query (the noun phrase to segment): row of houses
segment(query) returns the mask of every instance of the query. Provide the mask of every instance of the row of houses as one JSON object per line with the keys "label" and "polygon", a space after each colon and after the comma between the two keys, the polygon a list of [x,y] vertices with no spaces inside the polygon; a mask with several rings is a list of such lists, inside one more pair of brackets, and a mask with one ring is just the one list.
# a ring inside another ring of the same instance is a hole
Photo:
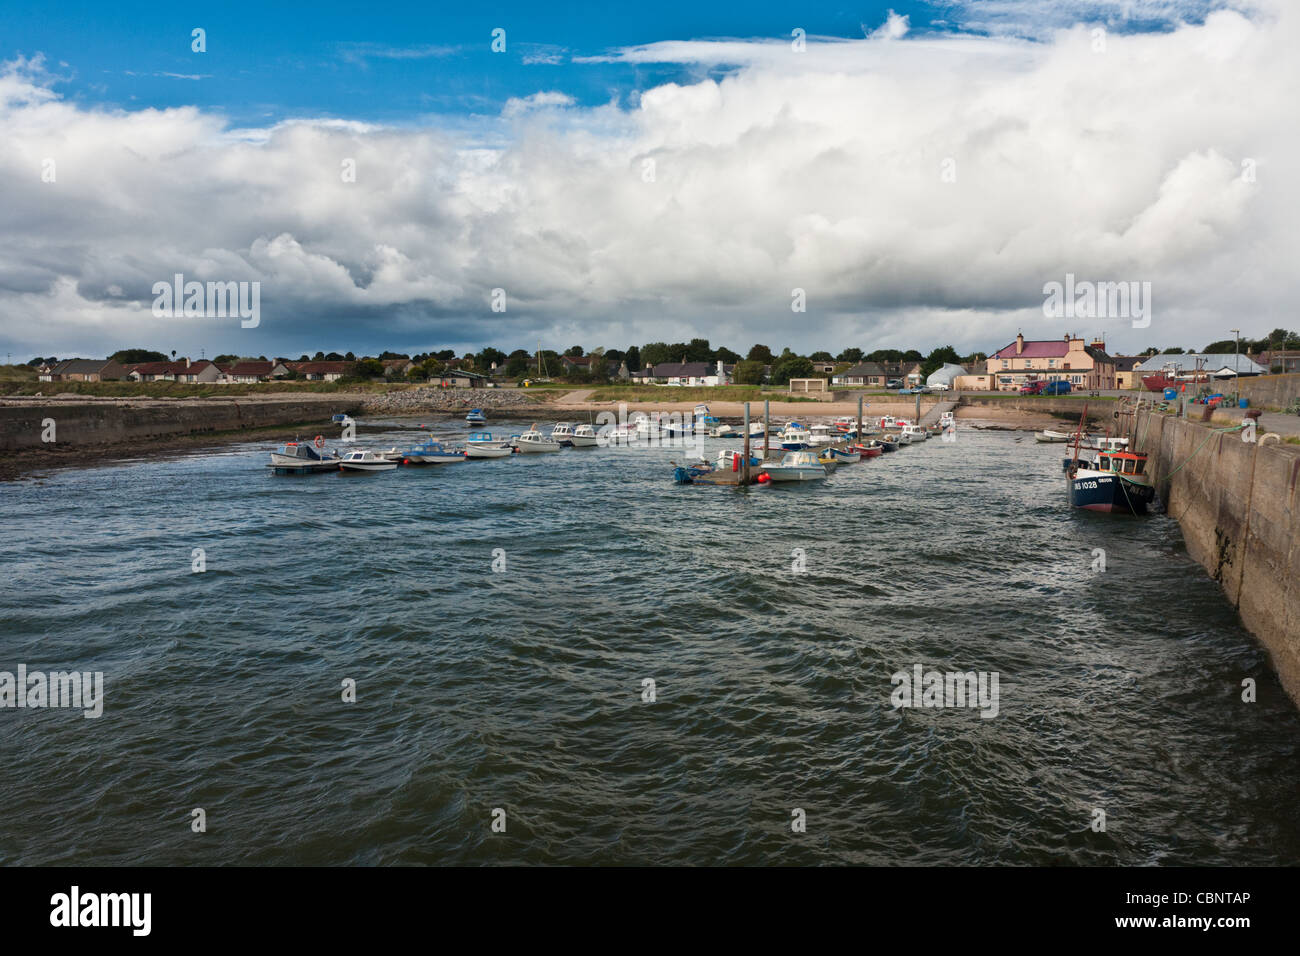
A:
{"label": "row of houses", "polygon": [[38,380],[44,382],[84,382],[117,381],[152,382],[165,381],[192,384],[239,384],[272,381],[291,377],[295,373],[305,380],[334,381],[347,375],[354,363],[343,361],[274,362],[270,361],[242,361],[218,364],[207,360],[192,361],[188,358],[169,362],[135,363],[124,365],[112,359],[76,359],[39,366]]}

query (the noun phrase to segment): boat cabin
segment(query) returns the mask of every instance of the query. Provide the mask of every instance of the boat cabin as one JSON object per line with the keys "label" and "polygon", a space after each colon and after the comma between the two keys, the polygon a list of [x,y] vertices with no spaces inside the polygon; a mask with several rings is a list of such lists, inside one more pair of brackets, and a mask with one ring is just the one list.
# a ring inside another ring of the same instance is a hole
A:
{"label": "boat cabin", "polygon": [[1096,470],[1129,475],[1143,475],[1147,456],[1125,451],[1115,451],[1100,454],[1097,459]]}

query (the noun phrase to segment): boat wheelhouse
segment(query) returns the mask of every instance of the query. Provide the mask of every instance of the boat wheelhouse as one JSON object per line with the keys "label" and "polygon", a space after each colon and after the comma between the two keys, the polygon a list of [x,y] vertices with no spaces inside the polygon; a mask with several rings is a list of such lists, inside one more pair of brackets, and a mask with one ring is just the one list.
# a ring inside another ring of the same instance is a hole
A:
{"label": "boat wheelhouse", "polygon": [[1092,511],[1143,514],[1154,499],[1155,489],[1146,471],[1147,455],[1124,450],[1100,451],[1093,463],[1078,459],[1067,463],[1067,480],[1070,503],[1074,507]]}
{"label": "boat wheelhouse", "polygon": [[270,466],[277,475],[318,473],[328,471],[337,471],[340,460],[339,455],[324,448],[323,441],[318,438],[315,444],[304,442],[289,442],[270,454]]}

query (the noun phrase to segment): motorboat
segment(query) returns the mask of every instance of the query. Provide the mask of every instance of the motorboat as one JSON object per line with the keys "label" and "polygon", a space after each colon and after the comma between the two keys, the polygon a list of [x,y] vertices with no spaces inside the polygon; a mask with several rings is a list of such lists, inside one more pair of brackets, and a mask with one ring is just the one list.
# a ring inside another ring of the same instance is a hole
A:
{"label": "motorboat", "polygon": [[276,475],[295,474],[304,474],[339,470],[340,456],[336,453],[326,449],[322,439],[318,437],[314,443],[304,442],[289,442],[270,454],[270,465]]}
{"label": "motorboat", "polygon": [[766,423],[761,421],[751,421],[750,426],[749,437],[754,438],[762,438],[768,434],[768,427]]}
{"label": "motorboat", "polygon": [[734,425],[720,424],[709,428],[709,436],[715,438],[737,438],[742,437],[741,425]]}
{"label": "motorboat", "polygon": [[828,445],[835,441],[836,437],[832,433],[830,426],[823,424],[815,424],[809,429],[810,437],[810,441],[813,446],[824,445]]}
{"label": "motorboat", "polygon": [[828,449],[829,454],[835,458],[839,463],[856,463],[860,461],[862,456],[861,452],[851,446],[847,449],[842,449],[834,448]]}
{"label": "motorboat", "polygon": [[550,434],[550,440],[556,442],[563,446],[573,447],[573,443],[572,439],[574,432],[574,426],[568,423],[560,422],[555,425]]}
{"label": "motorboat", "polygon": [[913,443],[927,440],[929,435],[925,428],[917,425],[908,424],[901,427],[900,434],[909,437]]}
{"label": "motorboat", "polygon": [[1081,437],[1072,433],[1068,433],[1045,429],[1045,430],[1035,433],[1035,440],[1041,443],[1062,443],[1075,441],[1076,437]]}
{"label": "motorboat", "polygon": [[880,446],[882,453],[890,453],[898,450],[899,444],[896,438],[890,435],[884,435],[880,438],[875,440],[871,443]]}
{"label": "motorboat", "polygon": [[954,414],[951,410],[945,412],[940,416],[938,424],[944,430],[955,427],[955,418]]}
{"label": "motorboat", "polygon": [[856,420],[849,417],[839,417],[832,423],[832,427],[839,435],[846,435],[856,430]]}
{"label": "motorboat", "polygon": [[798,422],[790,422],[777,436],[783,449],[790,451],[797,451],[809,448],[812,443],[812,437],[810,431],[804,428]]}
{"label": "motorboat", "polygon": [[622,424],[605,426],[601,429],[601,433],[608,444],[627,444],[636,442],[639,438],[639,431],[636,423],[630,421]]}
{"label": "motorboat", "polygon": [[815,453],[803,450],[789,451],[779,462],[768,462],[761,465],[763,472],[772,481],[804,481],[822,479],[827,476],[827,468],[818,459]]}
{"label": "motorboat", "polygon": [[849,451],[857,453],[861,459],[869,459],[879,457],[886,449],[883,443],[877,440],[872,440],[865,443],[860,443],[849,446]]}
{"label": "motorboat", "polygon": [[447,448],[440,442],[428,437],[424,442],[412,446],[402,453],[402,461],[407,464],[418,465],[448,464],[465,461],[466,454],[463,450]]}
{"label": "motorboat", "polygon": [[884,436],[885,442],[893,442],[897,448],[909,445],[913,443],[912,437],[902,431]]}
{"label": "motorboat", "polygon": [[828,473],[838,467],[839,461],[830,449],[826,448],[816,453],[817,460],[825,468]]}
{"label": "motorboat", "polygon": [[635,412],[629,417],[628,422],[635,427],[636,440],[647,440],[658,438],[661,432],[660,421],[656,418],[652,418],[644,412]]}
{"label": "motorboat", "polygon": [[507,457],[515,453],[515,449],[509,440],[496,438],[489,432],[478,432],[470,434],[466,442],[466,450],[465,454],[467,459],[479,459]]}
{"label": "motorboat", "polygon": [[397,469],[397,462],[374,452],[368,450],[362,451],[358,450],[350,452],[341,458],[338,464],[339,469],[346,472],[375,472]]}
{"label": "motorboat", "polygon": [[534,424],[530,429],[513,439],[514,446],[522,453],[534,453],[557,452],[561,450],[562,445],[541,433]]}
{"label": "motorboat", "polygon": [[569,440],[573,447],[594,447],[600,444],[600,438],[593,426],[590,424],[580,424],[575,426]]}
{"label": "motorboat", "polygon": [[474,408],[469,411],[466,416],[465,421],[467,425],[478,425],[485,424],[487,420],[483,410],[479,408]]}

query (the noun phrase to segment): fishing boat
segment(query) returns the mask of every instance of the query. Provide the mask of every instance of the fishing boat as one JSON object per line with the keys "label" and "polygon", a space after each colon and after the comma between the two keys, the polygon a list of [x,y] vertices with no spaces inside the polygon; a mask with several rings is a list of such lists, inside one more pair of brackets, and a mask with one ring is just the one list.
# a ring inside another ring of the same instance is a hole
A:
{"label": "fishing boat", "polygon": [[850,417],[839,417],[832,423],[832,427],[839,435],[846,435],[855,430],[856,424],[855,420]]}
{"label": "fishing boat", "polygon": [[909,437],[912,442],[922,442],[928,439],[929,435],[925,428],[916,425],[906,424],[900,429],[900,435]]}
{"label": "fishing boat", "polygon": [[879,457],[886,449],[883,442],[877,440],[873,440],[865,443],[861,443],[849,446],[850,451],[854,451],[859,455],[861,460],[868,460],[872,458]]}
{"label": "fishing boat", "polygon": [[812,443],[811,433],[796,422],[790,422],[777,436],[783,449],[789,451],[797,451],[809,448]]}
{"label": "fishing boat", "polygon": [[513,439],[514,446],[522,453],[535,453],[558,452],[563,447],[560,443],[549,438],[541,433],[534,424],[530,429]]}
{"label": "fishing boat", "polygon": [[515,449],[509,439],[494,438],[491,432],[478,432],[470,434],[466,442],[466,449],[465,454],[467,459],[482,459],[507,457],[515,453]]}
{"label": "fishing boat", "polygon": [[1041,443],[1058,443],[1073,442],[1077,436],[1072,433],[1068,433],[1045,429],[1045,430],[1035,433],[1035,440]]}
{"label": "fishing boat", "polygon": [[629,444],[638,440],[639,434],[637,425],[632,422],[622,424],[605,426],[601,431],[607,442],[611,444]]}
{"label": "fishing boat", "polygon": [[573,447],[594,447],[600,444],[600,438],[593,426],[590,424],[580,424],[574,427],[570,441]]}
{"label": "fishing boat", "polygon": [[397,462],[367,449],[366,451],[353,451],[342,457],[338,464],[339,469],[345,472],[373,472],[397,469]]}
{"label": "fishing boat", "polygon": [[769,462],[761,464],[763,472],[772,481],[786,482],[791,481],[799,482],[826,478],[828,470],[819,462],[815,453],[803,450],[789,451],[779,463]]}
{"label": "fishing boat", "polygon": [[401,456],[403,463],[418,465],[431,465],[464,462],[466,455],[465,451],[447,448],[440,442],[428,437],[424,442],[412,446],[403,452]]}
{"label": "fishing boat", "polygon": [[810,437],[810,441],[813,446],[824,445],[829,445],[837,438],[832,434],[831,427],[825,424],[815,424],[809,429]]}
{"label": "fishing boat", "polygon": [[895,433],[884,436],[885,442],[894,442],[895,449],[912,444],[912,437],[900,431]]}
{"label": "fishing boat", "polygon": [[318,473],[338,470],[340,457],[337,453],[325,449],[323,440],[318,436],[314,443],[302,442],[289,442],[270,454],[270,466],[277,475]]}
{"label": "fishing boat", "polygon": [[486,423],[486,417],[482,409],[478,408],[474,408],[469,411],[466,416],[465,421],[467,425],[480,425]]}
{"label": "fishing boat", "polygon": [[741,429],[743,425],[734,425],[720,424],[709,428],[709,436],[715,438],[737,438],[742,437]]}
{"label": "fishing boat", "polygon": [[874,444],[878,444],[883,453],[887,453],[897,451],[899,446],[898,441],[892,436],[888,435],[884,435],[880,438],[875,440]]}
{"label": "fishing boat", "polygon": [[[724,450],[719,455],[714,465],[715,470],[738,472],[744,460],[743,452],[732,450]],[[762,463],[761,458],[751,455],[749,461],[751,468],[758,468]]]}
{"label": "fishing boat", "polygon": [[1076,458],[1075,463],[1066,470],[1070,504],[1074,507],[1092,511],[1143,514],[1154,499],[1155,488],[1146,472],[1147,455],[1124,450],[1099,452],[1095,461],[1090,463]]}
{"label": "fishing boat", "polygon": [[762,421],[751,421],[750,428],[749,438],[761,438],[767,435],[768,431],[768,427],[766,423]]}
{"label": "fishing boat", "polygon": [[1122,437],[1088,437],[1079,445],[1081,449],[1104,451],[1119,451],[1126,450],[1129,444],[1129,439]]}
{"label": "fishing boat", "polygon": [[839,461],[830,449],[824,449],[817,453],[817,460],[825,468],[828,473],[838,467]]}
{"label": "fishing boat", "polygon": [[827,450],[838,462],[848,464],[860,462],[863,454],[852,445],[844,449],[832,448]]}
{"label": "fishing boat", "polygon": [[550,439],[566,447],[573,447],[574,426],[568,423],[560,422],[555,425],[550,434]]}
{"label": "fishing boat", "polygon": [[951,410],[943,413],[939,419],[939,426],[944,430],[955,427],[955,418],[954,414]]}
{"label": "fishing boat", "polygon": [[627,421],[635,427],[635,432],[637,440],[651,440],[659,437],[661,433],[661,425],[657,417],[653,418],[643,412],[634,412]]}

